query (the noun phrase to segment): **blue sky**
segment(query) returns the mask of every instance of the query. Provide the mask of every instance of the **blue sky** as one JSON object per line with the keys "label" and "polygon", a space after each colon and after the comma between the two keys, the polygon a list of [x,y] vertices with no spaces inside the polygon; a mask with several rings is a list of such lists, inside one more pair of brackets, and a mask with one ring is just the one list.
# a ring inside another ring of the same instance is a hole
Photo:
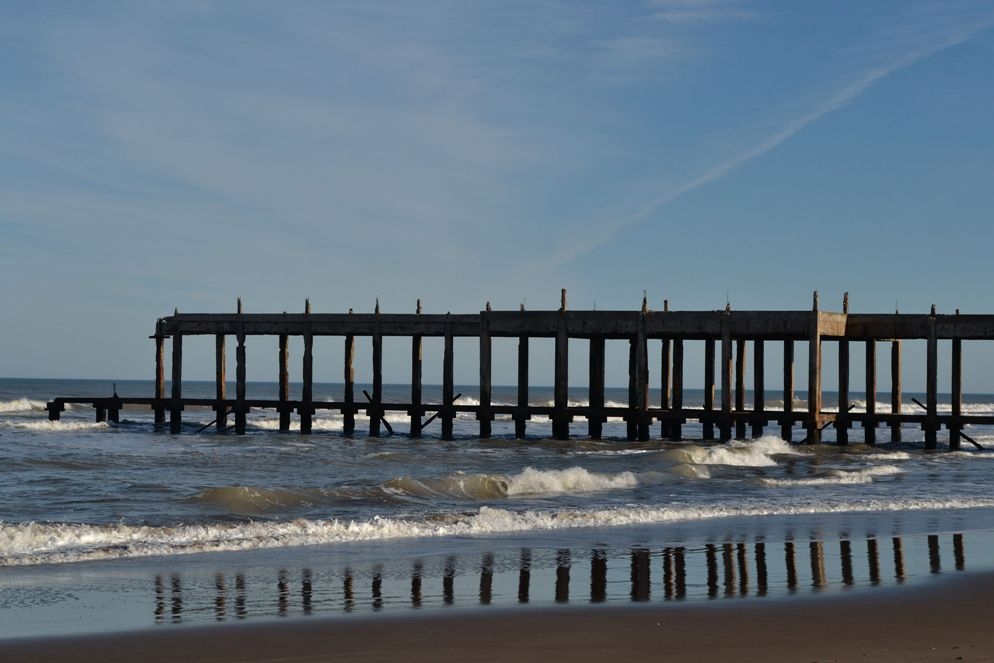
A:
{"label": "blue sky", "polygon": [[[419,296],[427,312],[477,311],[489,300],[495,308],[556,308],[564,286],[573,308],[638,308],[644,289],[655,309],[668,297],[675,308],[784,309],[807,308],[817,288],[825,308],[838,308],[847,289],[855,312],[938,310],[994,313],[990,254],[994,228],[994,9],[990,2],[783,2],[736,0],[659,0],[643,2],[199,2],[2,3],[0,12],[0,274],[4,284],[0,376],[151,378],[153,322],[176,308],[187,312],[233,310],[236,296],[253,312],[300,310],[308,296],[315,311],[371,310],[377,296],[384,311],[412,311]],[[967,388],[994,391],[994,349],[968,349]],[[211,376],[207,342],[194,348],[188,376]],[[276,350],[264,347],[265,360],[250,366],[250,378],[270,379]],[[473,380],[476,364],[464,361],[459,377]],[[403,379],[403,351],[396,349],[397,379]]]}

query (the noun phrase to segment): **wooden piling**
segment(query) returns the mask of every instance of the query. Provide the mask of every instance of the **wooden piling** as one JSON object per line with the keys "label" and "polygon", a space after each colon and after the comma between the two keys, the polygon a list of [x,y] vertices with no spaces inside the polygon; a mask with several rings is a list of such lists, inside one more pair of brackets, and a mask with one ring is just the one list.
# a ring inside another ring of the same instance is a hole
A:
{"label": "wooden piling", "polygon": [[442,439],[451,440],[453,436],[453,423],[455,416],[455,411],[451,408],[454,400],[454,360],[453,337],[451,320],[447,319],[444,336],[443,359],[443,401],[440,415],[442,431]]}
{"label": "wooden piling", "polygon": [[764,350],[765,344],[762,339],[755,339],[754,344],[754,411],[752,429],[752,438],[759,438],[763,436],[765,423],[763,419],[765,411],[765,379]]}
{"label": "wooden piling", "polygon": [[638,327],[638,333],[635,341],[636,405],[637,410],[636,417],[636,436],[639,441],[647,441],[649,437],[649,422],[647,413],[649,402],[648,388],[649,384],[649,376],[647,350],[646,311],[645,301],[643,304],[643,308]]}
{"label": "wooden piling", "polygon": [[961,422],[963,393],[962,384],[962,340],[955,337],[952,341],[951,376],[951,410],[952,420],[947,426],[949,434],[949,450],[956,450],[960,449],[962,423]]}
{"label": "wooden piling", "polygon": [[877,423],[875,418],[876,414],[877,381],[876,372],[876,340],[866,340],[865,345],[865,380],[866,408],[867,419],[863,422],[865,444],[872,445],[876,443],[876,433]]}
{"label": "wooden piling", "polygon": [[480,316],[479,348],[479,407],[477,411],[477,418],[479,422],[479,435],[482,439],[491,437],[493,414],[491,410],[492,402],[492,345],[490,333],[490,302]]}
{"label": "wooden piling", "polygon": [[735,370],[735,410],[737,414],[735,426],[735,437],[738,439],[745,439],[746,435],[747,423],[744,415],[745,409],[745,381],[746,359],[746,339],[736,339]]}
{"label": "wooden piling", "polygon": [[703,440],[714,440],[714,408],[715,386],[715,339],[709,337],[705,342],[704,377],[704,396],[702,425],[703,431]]}
{"label": "wooden piling", "polygon": [[626,440],[633,441],[637,439],[637,419],[636,415],[638,408],[638,370],[636,360],[636,350],[637,338],[629,338],[628,369],[628,412],[625,418],[626,424]]}
{"label": "wooden piling", "polygon": [[818,309],[818,296],[816,291],[814,298],[814,309],[812,313],[809,341],[808,388],[807,444],[818,444],[821,440],[821,411],[822,407],[821,374],[822,363],[821,358],[821,342],[820,313]]}
{"label": "wooden piling", "polygon": [[183,338],[181,334],[174,334],[172,338],[172,370],[171,393],[172,401],[170,407],[170,432],[177,435],[181,430],[181,413],[183,409],[182,398],[182,356],[183,352],[182,345]]}
{"label": "wooden piling", "polygon": [[935,449],[937,445],[937,433],[938,429],[937,414],[937,371],[938,361],[935,307],[933,305],[927,324],[927,336],[926,401],[927,410],[926,415],[926,420],[923,426],[925,435],[925,449]]}
{"label": "wooden piling", "polygon": [[303,337],[304,344],[302,362],[302,380],[301,403],[298,409],[298,413],[300,421],[300,433],[306,435],[312,433],[312,418],[315,411],[313,405],[313,333],[306,333]]}
{"label": "wooden piling", "polygon": [[215,423],[217,432],[223,432],[227,427],[227,407],[225,402],[226,396],[226,338],[224,334],[215,334],[215,363],[216,367],[215,386],[215,404],[214,409],[216,413]]}
{"label": "wooden piling", "polygon": [[343,434],[348,435],[353,435],[355,430],[355,396],[354,392],[355,382],[355,371],[354,367],[355,353],[355,335],[346,335],[344,341],[344,360],[343,377],[344,381],[343,398]]}
{"label": "wooden piling", "polygon": [[379,304],[377,300],[375,311],[377,315],[377,320],[372,338],[372,369],[373,373],[372,394],[372,402],[368,404],[367,411],[369,418],[369,437],[379,437],[381,421],[383,415],[382,404],[382,362],[383,340],[378,318],[379,310]]}
{"label": "wooden piling", "polygon": [[[526,435],[526,423],[530,416],[527,411],[529,403],[529,337],[523,334],[518,337],[517,368],[517,400],[518,412],[514,415],[515,429],[515,438],[524,439]],[[520,310],[524,311],[523,304]]]}
{"label": "wooden piling", "polygon": [[[600,336],[590,338],[589,357],[589,392],[588,399],[591,410],[597,410],[603,408],[605,404],[604,388],[605,384],[605,338]],[[591,413],[588,417],[588,430],[590,439],[601,439],[602,435],[604,418],[599,414]]]}
{"label": "wooden piling", "polygon": [[849,443],[849,394],[850,378],[849,373],[850,369],[849,342],[843,339],[838,342],[838,412],[836,416],[836,428],[837,444],[844,446]]}
{"label": "wooden piling", "polygon": [[154,390],[155,398],[158,404],[154,406],[154,423],[158,425],[165,423],[165,410],[161,403],[165,396],[165,355],[164,342],[165,338],[161,333],[157,333],[154,337],[156,346],[155,355],[155,385]]}
{"label": "wooden piling", "polygon": [[569,440],[569,429],[570,417],[568,411],[568,333],[566,299],[566,290],[562,288],[561,300],[555,344],[554,412],[552,416],[553,438],[559,440]]}
{"label": "wooden piling", "polygon": [[248,408],[246,402],[246,352],[245,341],[246,337],[243,326],[239,324],[239,331],[237,335],[236,364],[236,391],[235,424],[236,434],[240,435],[246,433],[247,417]]}
{"label": "wooden piling", "polygon": [[673,340],[672,387],[672,410],[678,415],[670,420],[670,440],[679,442],[682,438],[683,384],[684,352],[684,343],[683,339],[678,338]]}
{"label": "wooden piling", "polygon": [[[672,341],[668,338],[663,338],[661,344],[660,379],[660,409],[664,411],[669,410],[671,406],[671,349]],[[660,434],[663,439],[669,438],[669,433],[670,419],[662,418]]]}
{"label": "wooden piling", "polygon": [[792,442],[794,387],[794,371],[795,349],[793,340],[785,340],[783,355],[783,417],[781,423],[781,438],[788,442]]}
{"label": "wooden piling", "polygon": [[721,373],[722,395],[720,425],[720,440],[727,443],[732,437],[732,411],[733,395],[732,391],[733,377],[733,344],[731,334],[731,326],[730,313],[726,308],[726,314],[722,319],[721,360]]}
{"label": "wooden piling", "polygon": [[281,334],[279,337],[279,349],[278,353],[279,367],[279,413],[280,417],[279,430],[285,432],[290,430],[291,407],[289,404],[290,397],[289,382],[289,338],[287,334]]}
{"label": "wooden piling", "polygon": [[[894,339],[891,344],[891,410],[893,414],[900,414],[902,410],[901,360],[901,339]],[[891,442],[901,442],[902,438],[901,422],[896,421],[890,425],[891,427]]]}
{"label": "wooden piling", "polygon": [[[415,333],[412,337],[411,364],[411,399],[412,407],[409,412],[410,420],[410,437],[421,437],[421,424],[423,412],[421,408],[422,402],[423,358],[423,336]],[[422,315],[421,299],[417,303],[416,314]]]}

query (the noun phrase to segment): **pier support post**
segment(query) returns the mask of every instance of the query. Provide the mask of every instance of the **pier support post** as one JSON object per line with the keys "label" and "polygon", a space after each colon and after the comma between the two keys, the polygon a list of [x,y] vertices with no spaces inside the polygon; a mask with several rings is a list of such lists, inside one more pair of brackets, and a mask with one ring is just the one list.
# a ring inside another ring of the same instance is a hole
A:
{"label": "pier support post", "polygon": [[[515,428],[515,438],[524,439],[526,435],[526,422],[531,417],[528,413],[529,401],[529,337],[523,334],[518,337],[517,388],[517,399],[518,413],[514,416]],[[524,311],[523,304],[520,310]]]}
{"label": "pier support post", "polygon": [[638,334],[629,340],[629,411],[626,418],[627,437],[628,441],[639,440],[643,441],[648,439],[648,425],[646,421],[646,413],[648,401],[647,389],[648,377],[647,354],[646,341],[643,314],[640,321]]}
{"label": "pier support post", "polygon": [[747,424],[744,413],[745,411],[745,381],[746,359],[746,339],[736,339],[736,359],[735,374],[736,378],[735,393],[735,409],[737,414],[735,425],[735,437],[738,439],[745,439],[746,435]]}
{"label": "pier support post", "polygon": [[850,360],[849,355],[849,340],[841,339],[838,343],[838,411],[835,424],[838,445],[847,445],[849,441],[849,428],[850,424],[848,411],[849,405]]}
{"label": "pier support post", "polygon": [[720,428],[720,438],[722,442],[728,442],[732,437],[732,411],[733,395],[732,391],[733,353],[733,340],[731,334],[731,321],[728,309],[722,319],[721,375],[722,393]]}
{"label": "pier support post", "polygon": [[443,402],[440,410],[442,414],[440,415],[443,440],[451,440],[453,436],[453,423],[455,416],[455,412],[453,408],[454,394],[454,364],[453,337],[451,321],[446,320],[443,353]]}
{"label": "pier support post", "polygon": [[679,442],[682,438],[683,406],[683,379],[684,357],[684,343],[683,339],[678,338],[673,340],[672,375],[672,409],[677,417],[670,419],[670,440]]}
{"label": "pier support post", "polygon": [[479,388],[479,407],[477,411],[477,417],[479,421],[479,434],[481,438],[490,438],[492,431],[493,414],[491,410],[492,390],[492,377],[491,373],[492,355],[492,346],[490,332],[490,303],[488,302],[485,310],[480,315],[480,326],[479,341],[480,345],[479,370],[480,383]]}
{"label": "pier support post", "polygon": [[242,435],[246,432],[247,407],[246,400],[246,355],[244,326],[240,324],[237,336],[236,363],[236,395],[235,422],[236,434]]}
{"label": "pier support post", "polygon": [[279,414],[280,418],[279,423],[279,430],[283,432],[289,431],[290,425],[291,408],[289,404],[290,397],[289,384],[289,336],[282,333],[279,337],[279,349],[278,353],[279,367]]}
{"label": "pier support post", "polygon": [[589,438],[594,439],[601,439],[603,434],[603,423],[605,419],[599,412],[605,405],[604,387],[605,383],[605,337],[596,336],[590,339],[589,358],[589,394],[588,398],[590,413],[588,419]]}
{"label": "pier support post", "polygon": [[709,337],[705,341],[704,378],[704,396],[702,424],[704,440],[714,440],[714,407],[715,385],[715,339]]}
{"label": "pier support post", "polygon": [[215,334],[215,362],[216,366],[215,387],[215,396],[216,428],[217,432],[223,432],[227,427],[226,384],[226,338],[224,334]]}
{"label": "pier support post", "polygon": [[303,436],[312,433],[312,418],[315,411],[313,404],[313,334],[309,331],[303,335],[304,344],[302,362],[302,382],[301,403],[298,409],[300,421],[300,431]]}
{"label": "pier support post", "polygon": [[635,342],[636,398],[637,415],[636,424],[636,432],[638,441],[647,441],[649,437],[649,422],[647,414],[649,401],[648,392],[649,376],[647,350],[646,303],[643,301],[643,308],[639,322],[638,332]]}
{"label": "pier support post", "polygon": [[553,438],[559,440],[569,440],[569,428],[570,416],[568,412],[568,334],[566,300],[566,290],[563,288],[561,295],[561,305],[557,333],[555,341],[555,370],[554,393],[554,411],[552,416]]}
{"label": "pier support post", "polygon": [[154,424],[165,424],[165,410],[161,402],[165,397],[165,363],[164,336],[157,332],[155,336],[156,350],[155,383],[155,398],[157,403],[154,407]]}
{"label": "pier support post", "polygon": [[792,442],[793,420],[794,382],[794,371],[795,351],[794,340],[784,340],[783,365],[783,418],[781,424],[781,438],[788,442]]}
{"label": "pier support post", "polygon": [[377,320],[372,338],[372,367],[373,373],[372,396],[372,402],[368,404],[367,411],[369,418],[369,437],[380,437],[381,418],[383,414],[382,403],[382,344],[383,340],[378,319],[379,309],[378,301],[375,310]]}
{"label": "pier support post", "polygon": [[962,338],[953,338],[952,344],[951,389],[951,421],[948,426],[949,436],[949,450],[956,450],[960,449],[962,423],[961,423],[963,391],[962,386]]}
{"label": "pier support post", "polygon": [[[668,337],[662,340],[661,347],[660,376],[660,407],[664,412],[670,409],[671,405],[671,341]],[[670,432],[670,419],[663,418],[661,421],[661,427],[660,434],[662,439],[668,439]]]}
{"label": "pier support post", "polygon": [[814,309],[812,313],[809,341],[808,384],[807,444],[819,444],[821,440],[821,411],[822,407],[821,374],[822,363],[821,358],[821,340],[820,313],[818,307],[818,293],[814,292]]}
{"label": "pier support post", "polygon": [[344,381],[343,402],[343,434],[350,436],[355,433],[355,397],[354,393],[355,375],[354,363],[355,357],[355,335],[346,335],[344,341],[344,360],[343,377]]}
{"label": "pier support post", "polygon": [[[421,438],[422,403],[423,357],[423,336],[413,334],[412,339],[411,364],[411,398],[412,408],[409,413],[410,419],[410,437]],[[422,312],[421,302],[420,298],[417,302],[416,312],[419,316]]]}
{"label": "pier support post", "polygon": [[637,437],[637,420],[636,413],[638,409],[638,371],[636,361],[636,351],[637,339],[633,337],[629,339],[628,378],[628,412],[625,417],[626,425],[626,439],[633,442]]}
{"label": "pier support post", "polygon": [[759,438],[763,436],[765,423],[765,372],[764,357],[765,345],[763,340],[757,338],[754,342],[754,411],[752,427],[752,438]]}
{"label": "pier support post", "polygon": [[865,345],[865,367],[866,419],[863,424],[865,444],[872,445],[876,443],[876,430],[877,426],[876,413],[877,382],[876,377],[876,340],[866,340]]}
{"label": "pier support post", "polygon": [[937,448],[937,432],[938,428],[937,413],[937,335],[935,309],[933,304],[927,324],[927,363],[926,380],[927,384],[926,403],[927,409],[926,420],[923,426],[925,435],[925,449],[933,449]]}
{"label": "pier support post", "polygon": [[[894,339],[891,344],[891,410],[893,414],[901,415],[902,410],[901,362],[901,339]],[[891,442],[901,442],[902,438],[902,429],[900,421],[896,421],[891,424]]]}
{"label": "pier support post", "polygon": [[171,394],[172,401],[170,408],[170,432],[173,434],[179,434],[181,430],[181,413],[183,409],[182,400],[182,356],[183,352],[182,345],[183,338],[181,334],[177,333],[172,336],[172,371]]}

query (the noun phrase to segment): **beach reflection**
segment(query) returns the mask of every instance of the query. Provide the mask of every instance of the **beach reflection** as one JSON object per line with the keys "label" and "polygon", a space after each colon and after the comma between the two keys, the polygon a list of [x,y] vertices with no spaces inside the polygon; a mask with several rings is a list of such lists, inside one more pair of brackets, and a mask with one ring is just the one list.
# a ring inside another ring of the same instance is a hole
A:
{"label": "beach reflection", "polygon": [[[770,544],[766,541],[723,541],[696,546],[635,547],[622,551],[570,548],[493,550],[474,555],[427,557],[404,563],[379,562],[335,568],[278,568],[270,578],[244,572],[216,572],[208,578],[156,575],[152,579],[152,620],[156,624],[214,621],[252,617],[386,612],[412,608],[571,604],[642,603],[786,596],[800,592],[827,593],[893,585],[943,572],[950,551],[955,571],[966,569],[964,534],[958,533],[949,536],[891,537],[892,574],[884,573],[881,562],[882,542],[873,536],[862,540],[843,539],[835,543],[817,539]],[[571,585],[574,569],[589,566],[589,586]],[[914,553],[910,558],[905,554],[906,543]],[[811,569],[806,579],[798,569]]]}

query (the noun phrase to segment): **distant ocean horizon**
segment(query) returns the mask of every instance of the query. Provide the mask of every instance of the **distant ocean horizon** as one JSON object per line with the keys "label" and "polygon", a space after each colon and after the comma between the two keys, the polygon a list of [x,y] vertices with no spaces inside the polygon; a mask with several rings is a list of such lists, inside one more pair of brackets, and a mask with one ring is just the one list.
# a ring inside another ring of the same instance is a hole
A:
{"label": "distant ocean horizon", "polygon": [[[488,585],[489,602],[515,601],[525,564],[538,582],[529,595],[532,604],[561,599],[562,569],[583,567],[582,576],[606,569],[606,599],[634,600],[635,569],[642,563],[657,569],[644,583],[662,597],[678,566],[686,577],[682,598],[713,598],[714,565],[729,555],[742,587],[772,595],[799,591],[797,576],[781,561],[796,554],[798,567],[825,574],[821,587],[872,582],[873,560],[852,567],[845,555],[871,557],[903,540],[901,574],[925,579],[935,572],[935,557],[943,550],[944,568],[994,567],[989,538],[994,530],[994,497],[989,490],[994,451],[947,451],[942,430],[938,452],[923,451],[923,431],[908,425],[899,444],[882,428],[875,446],[861,444],[862,430],[854,428],[847,448],[834,445],[830,427],[823,445],[787,444],[774,423],[760,439],[724,443],[702,442],[700,424],[685,424],[683,442],[662,441],[657,423],[648,442],[626,442],[624,421],[607,421],[603,440],[586,439],[586,420],[576,418],[569,441],[551,440],[551,422],[537,417],[528,423],[528,440],[515,440],[512,420],[498,416],[492,439],[478,439],[478,422],[469,414],[456,419],[453,441],[441,441],[437,421],[417,440],[407,437],[408,414],[388,414],[395,434],[367,438],[368,422],[358,414],[354,437],[343,436],[341,414],[319,410],[311,436],[280,432],[275,411],[252,410],[246,436],[214,432],[211,408],[187,408],[180,436],[156,429],[149,408],[126,407],[118,423],[96,422],[91,407],[71,406],[56,423],[48,420],[45,403],[56,396],[110,396],[113,380],[4,379],[0,388],[0,613],[17,615],[29,633],[61,632],[48,619],[74,596],[98,601],[110,585],[130,610],[109,612],[134,629],[169,617],[174,591],[185,595],[182,620],[193,623],[215,618],[218,594],[231,595],[241,573],[243,585],[328,583],[308,597],[310,609],[338,614],[351,582],[374,589],[354,592],[351,609],[371,611],[411,604],[412,573],[436,578],[442,593],[419,598],[419,605],[480,604],[476,589]],[[966,394],[964,411],[994,415],[994,395]],[[151,396],[152,381],[116,381],[120,396]],[[965,430],[984,447],[994,450],[994,426],[970,426]],[[184,396],[214,397],[214,382],[184,381]],[[281,603],[249,603],[246,616],[279,617]],[[342,385],[316,384],[315,400],[340,400]],[[249,396],[275,398],[276,383],[249,383]],[[384,401],[408,400],[407,385],[385,385]],[[493,402],[516,402],[515,387],[493,387]],[[602,591],[584,581],[571,594],[592,602]],[[531,403],[552,402],[552,388],[532,387]],[[624,406],[628,389],[607,389],[606,399]],[[425,385],[424,402],[441,401],[441,387]],[[685,390],[686,405],[703,403],[703,390]],[[767,390],[767,408],[783,407],[776,390]],[[570,390],[571,402],[586,403],[586,389]],[[878,410],[890,410],[889,394],[878,394]],[[477,398],[476,387],[466,386],[461,403]],[[861,393],[853,392],[850,401],[865,409]],[[826,410],[836,404],[833,392],[825,392]],[[904,394],[905,410],[915,409],[910,392]],[[804,410],[804,392],[798,390],[796,407]]]}

